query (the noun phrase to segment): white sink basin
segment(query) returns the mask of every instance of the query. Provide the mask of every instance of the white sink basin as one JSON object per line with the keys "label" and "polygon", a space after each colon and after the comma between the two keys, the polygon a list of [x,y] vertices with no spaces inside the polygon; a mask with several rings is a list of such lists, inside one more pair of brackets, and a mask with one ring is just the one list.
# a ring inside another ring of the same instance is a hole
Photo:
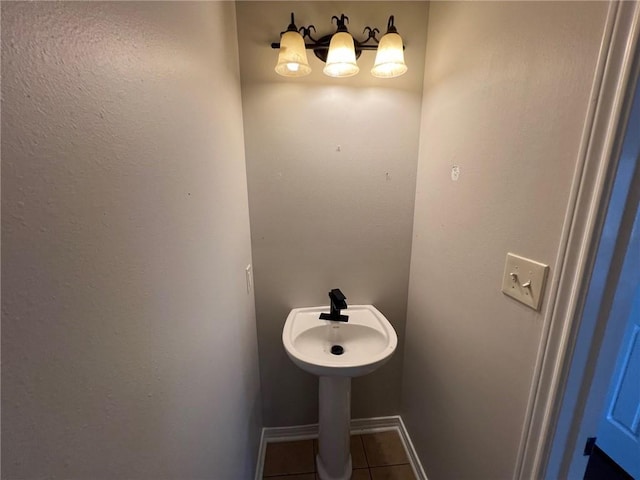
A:
{"label": "white sink basin", "polygon": [[[319,319],[320,313],[329,311],[329,307],[314,307],[293,309],[287,317],[283,331],[283,342],[287,353],[294,363],[306,371],[321,376],[332,376],[353,377],[368,374],[386,362],[397,348],[397,334],[385,316],[371,305],[356,305],[340,312],[349,316],[348,322],[336,322]],[[332,347],[337,345],[343,347],[343,353],[338,355],[332,353]]]}

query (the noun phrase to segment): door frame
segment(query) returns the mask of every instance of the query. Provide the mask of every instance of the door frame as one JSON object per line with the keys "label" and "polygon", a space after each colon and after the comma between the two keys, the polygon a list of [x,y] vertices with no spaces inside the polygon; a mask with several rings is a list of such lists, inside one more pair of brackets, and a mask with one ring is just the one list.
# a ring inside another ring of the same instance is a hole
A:
{"label": "door frame", "polygon": [[[574,393],[567,390],[570,373],[581,378],[580,385],[590,385],[594,374],[587,369],[589,362],[597,361],[597,352],[590,348],[584,358],[574,356],[577,338],[582,326],[582,316],[614,180],[634,91],[638,80],[638,45],[640,33],[640,2],[613,1],[609,5],[592,90],[558,252],[555,264],[559,266],[551,281],[548,300],[544,311],[543,328],[513,478],[517,480],[544,478],[549,467],[553,441],[556,435],[577,436],[566,422],[559,422],[563,401],[586,401],[589,389],[579,388],[574,399],[568,398]],[[574,454],[570,448],[561,453],[563,464]],[[595,328],[593,324],[590,336],[592,345],[598,339],[594,338]]]}
{"label": "door frame", "polygon": [[[604,230],[599,243],[595,266],[589,282],[589,288],[582,315],[568,379],[546,473],[546,478],[581,478],[584,474],[588,458],[584,454],[587,438],[597,436],[607,403],[610,383],[614,373],[627,327],[636,292],[640,283],[640,273],[637,269],[637,259],[640,237],[635,229],[640,226],[637,220],[640,197],[640,170],[638,166],[640,155],[640,139],[635,132],[640,132],[640,84],[636,84],[631,114],[628,120],[620,159],[606,217]],[[615,461],[614,451],[606,451]]]}

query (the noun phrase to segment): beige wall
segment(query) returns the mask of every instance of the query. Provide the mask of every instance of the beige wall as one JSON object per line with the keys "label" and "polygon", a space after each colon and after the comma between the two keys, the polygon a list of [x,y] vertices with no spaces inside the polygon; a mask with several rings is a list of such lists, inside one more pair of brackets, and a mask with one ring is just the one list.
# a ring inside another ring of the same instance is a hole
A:
{"label": "beige wall", "polygon": [[[607,9],[606,3],[544,2],[527,3],[435,2],[430,5],[415,210],[402,395],[403,417],[430,480],[447,479],[512,478],[541,330],[543,316],[503,295],[500,288],[506,253],[510,251],[550,264],[552,275],[558,267],[555,262],[573,175]],[[451,165],[459,165],[461,174],[457,183],[451,180]]]}
{"label": "beige wall", "polygon": [[[311,423],[317,420],[317,378],[302,371],[287,358],[280,339],[285,318],[292,308],[328,304],[327,292],[334,287],[342,288],[350,304],[374,304],[390,319],[403,343],[405,320],[426,31],[427,3],[421,2],[241,2],[237,4],[245,136],[256,294],[256,302],[265,426],[278,426]],[[396,26],[405,39],[408,73],[397,79],[376,79],[369,74],[374,58],[373,52],[364,52],[359,61],[362,72],[350,79],[332,79],[322,74],[322,63],[310,54],[312,75],[299,79],[286,79],[273,72],[278,53],[269,44],[278,40],[278,33],[286,28],[293,10],[298,27],[314,23],[319,37],[335,30],[329,19],[344,12],[350,19],[349,29],[357,38],[367,24],[385,29],[389,15],[394,14]],[[353,380],[353,417],[357,418],[399,413],[402,350],[401,346],[393,359],[376,373]]]}
{"label": "beige wall", "polygon": [[246,291],[244,269],[251,259],[234,3],[80,3],[2,3],[2,478],[248,479],[255,467],[260,421],[259,386],[253,296]]}
{"label": "beige wall", "polygon": [[[246,149],[265,425],[278,426],[311,423],[317,419],[317,379],[293,366],[282,349],[281,329],[290,308],[326,304],[328,289],[340,286],[352,304],[373,303],[388,316],[400,335],[400,351],[380,372],[354,380],[353,417],[402,414],[430,478],[509,478],[513,470],[540,333],[541,316],[503,296],[499,290],[505,254],[510,250],[550,264],[553,271],[607,4],[436,2],[429,9],[421,2],[242,2],[237,4],[245,136],[243,140],[234,7],[232,3],[2,3],[2,351],[3,477],[251,478],[262,411],[259,396],[253,297],[246,293],[244,267],[251,262],[244,155]],[[293,10],[299,26],[314,23],[320,33],[330,33],[330,15],[348,14],[356,37],[366,24],[383,28],[392,13],[407,45],[408,74],[394,81],[369,76],[373,53],[363,53],[359,76],[341,80],[324,77],[319,60],[310,58],[314,74],[299,80],[282,79],[272,72],[277,53],[268,46],[287,24]],[[449,170],[460,165],[461,179],[452,183]]]}

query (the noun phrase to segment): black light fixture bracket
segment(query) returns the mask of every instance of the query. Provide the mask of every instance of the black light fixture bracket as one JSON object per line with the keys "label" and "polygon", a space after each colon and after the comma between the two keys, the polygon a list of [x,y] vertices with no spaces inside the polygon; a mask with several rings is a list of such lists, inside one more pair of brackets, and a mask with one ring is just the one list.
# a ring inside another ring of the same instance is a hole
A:
{"label": "black light fixture bracket", "polygon": [[[332,34],[326,35],[318,39],[313,38],[311,31],[316,32],[315,25],[303,26],[298,29],[295,25],[294,14],[292,11],[291,16],[291,22],[286,31],[281,33],[288,31],[298,31],[305,40],[305,48],[313,51],[316,57],[326,63],[329,48],[331,39],[335,33],[342,32],[348,32],[346,25],[350,19],[345,15],[341,13],[340,17],[332,16],[331,23],[335,20],[337,25],[337,30]],[[359,58],[363,50],[375,50],[378,48],[379,40],[376,35],[380,33],[379,29],[366,26],[362,32],[368,36],[363,40],[358,40],[354,38],[354,47],[356,58]],[[387,33],[397,33],[394,23],[394,15],[389,17],[387,28]],[[271,43],[271,48],[276,49],[280,48],[280,42]]]}

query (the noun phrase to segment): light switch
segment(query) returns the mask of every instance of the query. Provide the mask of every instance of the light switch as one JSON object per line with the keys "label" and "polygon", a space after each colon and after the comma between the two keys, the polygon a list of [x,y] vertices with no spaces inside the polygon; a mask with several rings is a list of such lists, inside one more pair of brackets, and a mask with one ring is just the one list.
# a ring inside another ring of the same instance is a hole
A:
{"label": "light switch", "polygon": [[549,270],[549,266],[508,252],[506,261],[502,284],[502,292],[537,311],[540,307]]}

